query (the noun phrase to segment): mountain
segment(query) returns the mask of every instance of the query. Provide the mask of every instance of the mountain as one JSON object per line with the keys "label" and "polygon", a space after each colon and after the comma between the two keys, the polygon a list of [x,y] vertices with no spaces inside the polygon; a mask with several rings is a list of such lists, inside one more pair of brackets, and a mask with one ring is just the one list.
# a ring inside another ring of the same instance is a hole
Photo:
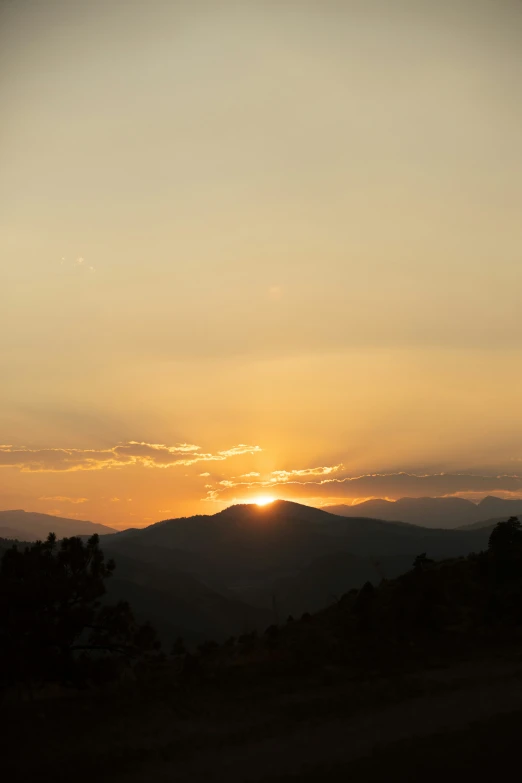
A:
{"label": "mountain", "polygon": [[31,540],[30,534],[25,530],[18,528],[18,529],[6,526],[0,526],[0,539],[6,539],[23,541],[27,541]]}
{"label": "mountain", "polygon": [[495,526],[495,525],[502,521],[506,521],[507,517],[503,516],[501,517],[497,517],[490,519],[481,520],[477,522],[468,525],[464,525],[458,528],[460,530],[471,530],[488,529],[490,532]]}
{"label": "mountain", "polygon": [[402,498],[396,501],[391,501],[380,499],[370,500],[353,506],[343,505],[328,506],[323,510],[346,517],[375,517],[390,521],[400,521],[429,528],[440,528],[455,529],[493,519],[499,520],[514,515],[522,515],[522,500],[507,500],[489,495],[477,504],[465,499],[452,497],[430,498]]}
{"label": "mountain", "polygon": [[435,560],[462,556],[487,548],[489,528],[461,530],[436,529],[366,517],[344,517],[322,510],[287,501],[278,501],[265,506],[245,504],[232,506],[214,515],[165,520],[144,528],[116,532],[101,525],[24,512],[2,512],[0,518],[21,540],[23,530],[34,538],[44,538],[50,530],[59,536],[103,532],[102,547],[105,554],[116,561],[116,571],[108,582],[107,600],[112,602],[121,599],[129,601],[139,620],[150,620],[167,646],[179,635],[192,644],[211,637],[217,641],[252,630],[261,630],[291,614],[296,616],[323,608],[353,588],[359,588],[367,581],[377,584],[384,578],[392,578],[408,570],[417,555],[424,552]]}
{"label": "mountain", "polygon": [[191,575],[166,565],[133,559],[104,546],[105,555],[116,559],[116,570],[107,583],[106,602],[113,603],[121,599],[129,602],[139,622],[150,621],[158,632],[167,649],[177,637],[181,636],[187,643],[197,643],[210,638],[221,642],[229,636],[256,630],[264,630],[273,620],[273,615],[267,608],[250,606],[236,597],[223,595],[204,584]]}
{"label": "mountain", "polygon": [[21,510],[0,511],[0,536],[7,538],[15,538],[26,541],[32,541],[46,538],[50,532],[54,532],[58,538],[79,535],[91,535],[96,533],[102,535],[115,532],[114,528],[88,521],[65,518],[42,513],[28,512]]}
{"label": "mountain", "polygon": [[170,551],[172,557],[177,552],[181,562],[185,563],[186,570],[228,581],[255,580],[257,576],[272,572],[276,574],[298,568],[319,554],[331,551],[333,545],[327,532],[331,527],[338,528],[343,523],[340,518],[317,509],[285,501],[277,501],[269,506],[260,507],[251,503],[232,506],[214,515],[166,520],[141,529],[129,530],[109,536],[105,545],[131,553],[140,550],[145,557],[144,550],[153,547]]}
{"label": "mountain", "polygon": [[[101,543],[106,558],[115,558],[116,569],[106,584],[107,590],[103,600],[110,605],[122,600],[129,602],[139,623],[149,621],[157,631],[166,651],[170,649],[175,639],[181,636],[187,644],[192,646],[209,639],[223,641],[232,635],[238,635],[256,630],[261,632],[274,621],[272,609],[261,605],[252,607],[236,595],[218,592],[179,568],[179,559],[176,552],[171,559],[168,551],[161,558],[161,550],[146,551],[144,559],[133,558],[104,544],[106,536]],[[0,556],[13,546],[13,541],[0,537]]]}
{"label": "mountain", "polygon": [[410,567],[416,555],[425,552],[434,559],[462,556],[486,548],[489,530],[454,530],[434,529],[367,518],[346,518],[317,509],[286,501],[277,501],[269,505],[234,505],[215,515],[166,520],[142,529],[129,530],[104,537],[104,549],[119,562],[120,556],[131,558],[149,567],[182,572],[228,600],[238,601],[280,614],[308,611],[327,605],[333,598],[370,580],[376,584],[384,577],[398,576]]}
{"label": "mountain", "polygon": [[413,558],[409,554],[381,558],[359,557],[343,551],[328,554],[317,558],[294,574],[278,580],[263,590],[259,588],[243,592],[243,598],[252,604],[262,606],[266,608],[271,607],[279,622],[291,615],[297,618],[304,613],[318,611],[340,599],[342,595],[353,589],[358,589],[368,581],[377,586],[383,578],[389,579],[400,575],[411,568]]}
{"label": "mountain", "polygon": [[495,496],[487,496],[478,503],[478,508],[482,519],[491,518],[508,517],[522,515],[522,500],[501,499]]}

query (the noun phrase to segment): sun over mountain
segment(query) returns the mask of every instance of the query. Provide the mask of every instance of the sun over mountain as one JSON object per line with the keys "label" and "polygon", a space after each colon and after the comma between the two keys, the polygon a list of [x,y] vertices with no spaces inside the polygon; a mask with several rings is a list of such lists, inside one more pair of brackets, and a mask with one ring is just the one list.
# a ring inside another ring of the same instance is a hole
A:
{"label": "sun over mountain", "polygon": [[259,506],[265,506],[274,502],[277,499],[273,496],[268,495],[264,495],[258,497],[254,499],[254,503]]}

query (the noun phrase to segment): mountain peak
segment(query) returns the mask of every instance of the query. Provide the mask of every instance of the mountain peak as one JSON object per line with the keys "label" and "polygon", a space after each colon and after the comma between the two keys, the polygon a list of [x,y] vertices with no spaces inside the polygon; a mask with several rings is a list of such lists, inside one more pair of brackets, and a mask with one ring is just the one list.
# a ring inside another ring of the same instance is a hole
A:
{"label": "mountain peak", "polygon": [[502,498],[501,498],[497,496],[489,495],[483,498],[482,498],[478,504],[479,507],[485,505],[489,505],[496,504],[500,505],[504,502]]}

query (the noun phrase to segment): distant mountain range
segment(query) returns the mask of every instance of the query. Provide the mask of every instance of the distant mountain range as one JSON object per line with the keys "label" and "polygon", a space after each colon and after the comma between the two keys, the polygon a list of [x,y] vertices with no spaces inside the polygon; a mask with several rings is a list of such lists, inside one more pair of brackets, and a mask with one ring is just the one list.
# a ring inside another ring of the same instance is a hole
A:
{"label": "distant mountain range", "polygon": [[[460,557],[486,548],[493,522],[477,527],[467,516],[468,529],[443,529],[406,523],[403,519],[397,522],[363,516],[349,517],[287,501],[277,501],[263,507],[245,504],[232,506],[215,515],[166,520],[143,528],[116,532],[102,525],[22,512],[0,512],[0,524],[17,531],[18,539],[44,538],[51,529],[59,535],[103,533],[102,547],[107,556],[115,559],[117,568],[108,583],[107,600],[124,599],[130,601],[139,620],[150,619],[168,645],[179,635],[192,644],[209,637],[219,640],[255,629],[263,630],[272,623],[284,621],[289,614],[296,616],[323,608],[352,588],[360,588],[367,580],[377,584],[384,578],[392,578],[410,569],[415,556],[424,552],[433,559]],[[464,500],[454,505],[425,499],[412,502],[385,503],[379,509],[430,508],[478,508]],[[502,517],[510,516],[514,509],[493,497],[488,503],[481,504],[485,514]],[[456,528],[463,520],[450,515],[447,519]],[[435,525],[436,517],[432,511],[431,524]],[[2,549],[10,543],[0,542]]]}
{"label": "distant mountain range", "polygon": [[371,500],[355,505],[334,505],[323,508],[328,512],[347,517],[364,517],[377,518],[389,521],[400,521],[424,527],[452,529],[471,526],[480,527],[483,523],[487,526],[507,517],[522,515],[522,500],[507,500],[493,496],[487,496],[477,504],[463,498],[449,497],[434,498],[430,497],[420,498],[405,497],[395,501],[380,499]]}
{"label": "distant mountain range", "polygon": [[60,538],[70,536],[115,533],[114,528],[88,521],[65,518],[42,513],[28,512],[21,510],[0,511],[0,537],[28,541],[33,541],[46,538],[50,532],[54,532]]}

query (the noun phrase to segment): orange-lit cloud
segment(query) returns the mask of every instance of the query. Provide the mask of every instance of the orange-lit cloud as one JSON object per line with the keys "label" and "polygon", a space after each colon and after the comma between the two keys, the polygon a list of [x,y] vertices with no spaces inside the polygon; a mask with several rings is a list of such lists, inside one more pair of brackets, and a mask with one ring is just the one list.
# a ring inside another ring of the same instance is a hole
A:
{"label": "orange-lit cloud", "polygon": [[213,485],[206,485],[206,487],[214,490],[209,493],[209,499],[216,500],[223,490],[219,488],[228,489],[242,488],[248,491],[253,488],[275,487],[281,484],[290,485],[304,485],[309,482],[300,482],[296,479],[301,479],[326,476],[336,472],[343,468],[342,464],[337,465],[311,468],[306,469],[278,470],[272,471],[265,479],[261,478],[261,474],[255,471],[242,475],[238,478],[243,479],[260,478],[260,480],[256,481],[240,481],[234,477],[230,479],[224,479],[218,482],[218,489],[213,489]]}
{"label": "orange-lit cloud", "polygon": [[70,448],[48,448],[40,449],[18,448],[10,446],[0,446],[0,467],[18,469],[24,472],[50,472],[90,470],[98,470],[135,465],[141,465],[148,468],[166,468],[178,466],[188,466],[198,462],[215,461],[223,461],[236,456],[255,453],[261,451],[260,447],[242,444],[214,453],[202,453],[199,446],[184,443],[172,446],[131,441],[111,448],[101,450]]}
{"label": "orange-lit cloud", "polygon": [[40,497],[39,500],[43,501],[62,502],[76,504],[80,504],[88,502],[88,498],[80,497],[55,496],[50,496],[48,497]]}
{"label": "orange-lit cloud", "polygon": [[299,499],[347,499],[351,501],[375,497],[395,499],[405,496],[417,497],[467,494],[479,497],[492,492],[522,494],[522,476],[512,474],[508,475],[481,475],[462,473],[411,474],[406,472],[374,474],[321,479],[312,481],[295,479],[311,475],[326,475],[339,469],[343,466],[334,466],[330,468],[317,468],[313,470],[275,471],[264,480],[248,482],[224,480],[209,490],[208,499],[229,502],[253,497],[259,489],[267,490],[272,489],[280,497]]}
{"label": "orange-lit cloud", "polygon": [[272,483],[287,482],[300,478],[317,477],[329,475],[337,472],[342,469],[343,464],[327,467],[320,467],[308,469],[294,470],[289,471],[285,470],[280,470],[272,471],[270,479]]}

